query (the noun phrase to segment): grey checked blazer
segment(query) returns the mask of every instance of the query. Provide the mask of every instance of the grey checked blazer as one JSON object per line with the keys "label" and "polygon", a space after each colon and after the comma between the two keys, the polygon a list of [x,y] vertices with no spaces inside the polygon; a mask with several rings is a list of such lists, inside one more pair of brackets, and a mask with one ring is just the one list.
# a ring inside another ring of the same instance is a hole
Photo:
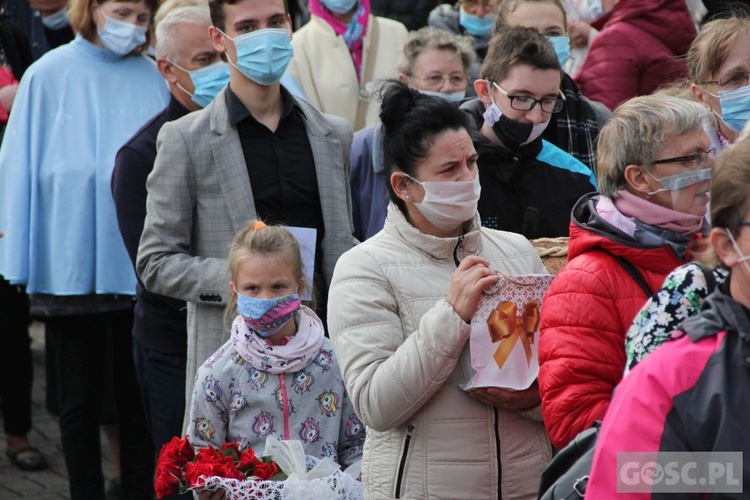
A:
{"label": "grey checked blazer", "polygon": [[[153,171],[147,181],[147,215],[137,257],[137,271],[148,291],[188,301],[188,339],[186,393],[188,408],[196,369],[229,338],[221,317],[229,295],[229,276],[226,258],[231,240],[256,214],[247,168],[237,130],[229,125],[225,91],[221,91],[209,106],[163,126],[157,138],[157,155]],[[302,109],[315,164],[325,231],[322,247],[326,290],[338,257],[358,242],[354,239],[349,178],[352,129],[345,119],[320,113],[304,101],[296,100]]]}

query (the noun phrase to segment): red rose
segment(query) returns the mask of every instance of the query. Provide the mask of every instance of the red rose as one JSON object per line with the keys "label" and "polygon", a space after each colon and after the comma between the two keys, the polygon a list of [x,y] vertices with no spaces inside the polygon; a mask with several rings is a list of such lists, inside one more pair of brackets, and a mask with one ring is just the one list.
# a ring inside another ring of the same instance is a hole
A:
{"label": "red rose", "polygon": [[163,446],[159,455],[159,462],[166,461],[173,463],[180,466],[180,468],[193,459],[195,455],[193,447],[187,439],[188,438],[181,438],[173,437],[171,441]]}
{"label": "red rose", "polygon": [[199,449],[195,456],[195,461],[202,463],[209,463],[218,461],[222,458],[218,451],[212,446],[210,445],[206,447]]}
{"label": "red rose", "polygon": [[253,449],[249,448],[242,453],[240,457],[237,465],[238,469],[248,474],[252,472],[253,467],[262,462],[257,457]]}
{"label": "red rose", "polygon": [[217,470],[217,475],[227,478],[242,480],[246,479],[247,475],[239,470],[233,462],[224,463],[220,464]]}
{"label": "red rose", "polygon": [[238,444],[233,442],[229,442],[223,444],[219,450],[219,454],[223,456],[231,456],[235,462],[238,460],[241,453]]}
{"label": "red rose", "polygon": [[178,468],[172,468],[162,467],[157,473],[154,486],[157,497],[159,499],[169,496],[177,495],[180,491],[181,482],[180,481],[181,470]]}
{"label": "red rose", "polygon": [[[203,486],[206,477],[210,477],[215,475],[215,465],[207,462],[190,462],[185,468],[183,478],[189,488],[194,488]],[[206,476],[202,481],[201,476]]]}
{"label": "red rose", "polygon": [[279,470],[277,464],[274,462],[262,462],[257,464],[253,470],[252,474],[257,477],[261,480],[265,480],[269,479],[278,474]]}

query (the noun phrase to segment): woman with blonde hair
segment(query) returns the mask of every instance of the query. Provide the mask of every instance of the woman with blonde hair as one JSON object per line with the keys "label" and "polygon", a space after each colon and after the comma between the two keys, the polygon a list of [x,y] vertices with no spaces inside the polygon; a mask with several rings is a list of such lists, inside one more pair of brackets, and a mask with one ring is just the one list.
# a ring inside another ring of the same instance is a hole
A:
{"label": "woman with blonde hair", "polygon": [[689,75],[696,100],[709,108],[715,116],[709,132],[711,137],[712,145],[717,151],[728,148],[735,141],[750,117],[750,11],[738,11],[730,17],[711,21],[704,25],[691,45],[687,55],[687,63]]}
{"label": "woman with blonde hair", "polygon": [[167,105],[168,91],[153,61],[142,55],[149,46],[151,17],[157,6],[156,0],[70,0],[68,14],[72,28],[79,34],[72,42],[46,54],[28,69],[21,81],[0,153],[0,226],[6,234],[0,247],[0,271],[11,283],[26,285],[31,301],[31,313],[45,323],[47,345],[58,368],[54,378],[58,383],[62,445],[73,500],[104,500],[104,488],[99,430],[103,384],[106,337],[113,338],[114,367],[112,374],[120,433],[123,496],[150,499],[152,491],[153,458],[132,359],[132,310],[136,279],[118,228],[109,182],[118,148],[150,118]]}

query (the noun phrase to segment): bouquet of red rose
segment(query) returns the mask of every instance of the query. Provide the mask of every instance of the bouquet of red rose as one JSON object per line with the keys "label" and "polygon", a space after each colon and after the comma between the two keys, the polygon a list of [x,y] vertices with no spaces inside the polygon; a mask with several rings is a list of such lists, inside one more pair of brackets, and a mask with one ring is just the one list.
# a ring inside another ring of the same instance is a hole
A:
{"label": "bouquet of red rose", "polygon": [[158,499],[184,493],[188,490],[197,491],[216,488],[217,482],[213,478],[222,478],[246,481],[284,480],[286,476],[280,472],[278,465],[268,457],[258,459],[252,447],[242,451],[236,443],[226,443],[218,450],[212,446],[199,449],[197,453],[186,437],[182,439],[175,437],[160,450],[156,472],[155,488]]}

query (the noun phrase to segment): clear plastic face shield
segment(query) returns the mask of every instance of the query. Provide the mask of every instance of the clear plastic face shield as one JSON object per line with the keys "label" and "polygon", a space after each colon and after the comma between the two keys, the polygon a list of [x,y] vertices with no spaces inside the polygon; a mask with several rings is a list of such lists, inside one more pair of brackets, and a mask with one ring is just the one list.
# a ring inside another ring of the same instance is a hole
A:
{"label": "clear plastic face shield", "polygon": [[703,182],[708,182],[706,189],[710,188],[710,182],[712,171],[711,167],[703,169],[676,174],[661,178],[657,178],[652,174],[646,170],[644,170],[648,175],[661,184],[662,188],[646,193],[651,196],[661,192],[670,192],[672,204],[672,209],[681,212],[688,212],[693,201],[694,193],[684,189]]}

